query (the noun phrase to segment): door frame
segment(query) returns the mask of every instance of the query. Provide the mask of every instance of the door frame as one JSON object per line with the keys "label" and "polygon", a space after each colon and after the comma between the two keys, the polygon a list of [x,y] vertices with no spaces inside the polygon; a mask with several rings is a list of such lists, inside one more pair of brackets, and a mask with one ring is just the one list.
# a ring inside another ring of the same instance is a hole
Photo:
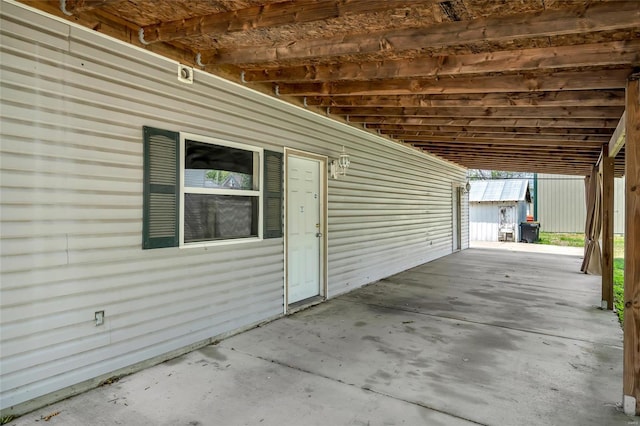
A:
{"label": "door frame", "polygon": [[320,226],[319,230],[322,234],[320,245],[319,267],[320,301],[326,300],[328,296],[328,284],[327,280],[328,268],[327,254],[328,250],[328,205],[327,201],[328,185],[328,175],[327,171],[328,163],[328,157],[285,147],[284,152],[284,188],[283,192],[285,209],[284,210],[284,274],[283,293],[284,297],[283,304],[283,314],[293,313],[288,302],[288,262],[289,258],[288,227],[289,206],[288,199],[288,171],[289,157],[293,156],[300,158],[317,161],[319,162],[319,187],[320,209]]}
{"label": "door frame", "polygon": [[452,252],[462,251],[462,201],[463,195],[462,186],[458,184],[454,184],[452,187]]}

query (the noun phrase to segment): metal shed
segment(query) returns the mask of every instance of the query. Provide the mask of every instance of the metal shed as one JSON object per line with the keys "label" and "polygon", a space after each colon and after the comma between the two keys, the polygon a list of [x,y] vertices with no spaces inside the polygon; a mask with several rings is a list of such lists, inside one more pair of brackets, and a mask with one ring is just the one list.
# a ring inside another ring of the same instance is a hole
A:
{"label": "metal shed", "polygon": [[[585,182],[583,177],[555,174],[538,174],[536,195],[537,215],[536,220],[540,221],[542,231],[564,233],[583,233],[585,228],[586,212]],[[613,187],[614,191],[614,209],[613,213],[614,225],[614,234],[624,234],[625,215],[624,206],[624,178],[615,178]]]}
{"label": "metal shed", "polygon": [[475,241],[520,241],[519,223],[526,221],[526,217],[530,210],[531,199],[528,180],[523,179],[513,180],[503,180],[479,181],[472,182],[469,197],[470,231],[470,240]]}

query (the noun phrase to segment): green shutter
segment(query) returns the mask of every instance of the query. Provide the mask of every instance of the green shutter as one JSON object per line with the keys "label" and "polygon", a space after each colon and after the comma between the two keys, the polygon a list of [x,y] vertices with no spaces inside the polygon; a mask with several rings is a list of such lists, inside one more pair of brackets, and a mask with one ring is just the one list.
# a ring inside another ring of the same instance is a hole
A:
{"label": "green shutter", "polygon": [[178,246],[179,177],[179,167],[178,161],[179,145],[179,133],[144,126],[143,130],[144,142],[144,172],[143,207],[143,249],[170,247]]}
{"label": "green shutter", "polygon": [[264,151],[264,208],[263,215],[264,219],[263,230],[264,238],[279,238],[283,236],[283,161],[283,154],[271,151]]}

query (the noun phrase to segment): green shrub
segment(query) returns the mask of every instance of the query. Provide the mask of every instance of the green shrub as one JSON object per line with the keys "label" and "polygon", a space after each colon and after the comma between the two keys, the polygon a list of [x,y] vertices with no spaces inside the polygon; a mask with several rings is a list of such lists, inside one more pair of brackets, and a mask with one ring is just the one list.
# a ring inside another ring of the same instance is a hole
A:
{"label": "green shrub", "polygon": [[614,283],[614,305],[616,309],[619,320],[621,324],[623,323],[624,309],[624,258],[615,258],[614,261],[614,275],[613,279]]}

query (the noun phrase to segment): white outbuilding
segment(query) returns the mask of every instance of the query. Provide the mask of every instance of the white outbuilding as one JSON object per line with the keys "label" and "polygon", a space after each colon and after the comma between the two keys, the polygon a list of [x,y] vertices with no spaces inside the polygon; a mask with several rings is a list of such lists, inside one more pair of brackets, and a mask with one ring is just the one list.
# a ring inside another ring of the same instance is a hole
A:
{"label": "white outbuilding", "polygon": [[531,197],[529,187],[529,181],[525,179],[502,179],[498,180],[472,181],[469,195],[470,237],[471,241],[507,241],[520,242],[520,223],[525,222],[528,214],[531,210]]}

